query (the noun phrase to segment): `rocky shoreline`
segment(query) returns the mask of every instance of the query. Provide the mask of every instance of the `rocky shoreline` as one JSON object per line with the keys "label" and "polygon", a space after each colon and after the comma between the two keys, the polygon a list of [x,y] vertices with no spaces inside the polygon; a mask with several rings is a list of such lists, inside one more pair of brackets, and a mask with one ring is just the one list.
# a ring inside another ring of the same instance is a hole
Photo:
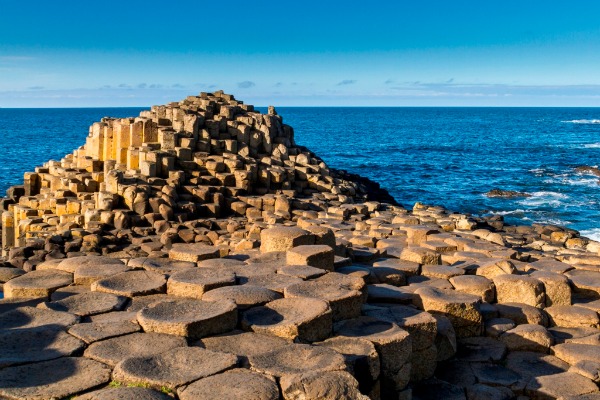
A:
{"label": "rocky shoreline", "polygon": [[295,144],[294,131],[271,106],[266,115],[222,92],[204,93],[143,112],[135,119],[105,119],[92,125],[85,145],[58,161],[51,161],[24,176],[24,185],[11,188],[2,201],[2,252],[0,278],[5,299],[0,300],[0,397],[10,399],[237,399],[600,399],[600,243],[581,237],[576,231],[554,226],[506,226],[501,217],[478,218],[419,203],[406,210],[374,181],[330,168],[310,150]]}

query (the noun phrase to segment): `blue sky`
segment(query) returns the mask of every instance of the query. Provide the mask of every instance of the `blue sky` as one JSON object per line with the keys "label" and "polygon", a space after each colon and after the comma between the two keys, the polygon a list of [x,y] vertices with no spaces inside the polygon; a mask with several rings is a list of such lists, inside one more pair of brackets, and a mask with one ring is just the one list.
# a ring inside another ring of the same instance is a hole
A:
{"label": "blue sky", "polygon": [[0,107],[144,106],[178,100],[186,95],[220,88],[251,104],[291,106],[319,105],[452,106],[600,106],[600,2],[594,1],[404,1],[349,2],[308,0],[300,2],[248,1],[99,1],[0,1]]}

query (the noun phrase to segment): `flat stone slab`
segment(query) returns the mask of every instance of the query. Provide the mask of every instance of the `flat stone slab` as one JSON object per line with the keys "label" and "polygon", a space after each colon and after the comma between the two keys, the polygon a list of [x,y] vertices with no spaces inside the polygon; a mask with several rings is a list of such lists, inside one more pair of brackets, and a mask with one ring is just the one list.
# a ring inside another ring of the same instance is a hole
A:
{"label": "flat stone slab", "polygon": [[360,316],[364,298],[362,292],[347,287],[343,285],[326,282],[312,281],[306,281],[289,286],[284,289],[284,295],[286,298],[303,297],[315,298],[325,300],[329,305],[332,311],[334,321],[353,318]]}
{"label": "flat stone slab", "polygon": [[231,300],[237,305],[240,310],[244,310],[255,306],[259,306],[278,299],[282,298],[281,294],[266,288],[258,286],[244,285],[238,285],[236,286],[226,286],[211,290],[207,292],[202,296],[202,300],[209,301]]}
{"label": "flat stone slab", "polygon": [[72,357],[38,363],[7,368],[0,370],[0,397],[7,399],[62,399],[105,383],[110,380],[111,372],[109,367],[93,360],[77,357]]}
{"label": "flat stone slab", "polygon": [[496,296],[499,303],[517,302],[527,304],[539,308],[545,307],[545,295],[544,286],[542,282],[534,278],[528,276],[511,274],[504,274],[493,277],[493,281],[496,289]]}
{"label": "flat stone slab", "polygon": [[155,303],[139,311],[137,317],[139,323],[146,332],[154,332],[187,337],[197,339],[207,336],[227,332],[233,330],[237,323],[237,307],[232,301],[224,300],[213,302],[190,299],[174,299]]}
{"label": "flat stone slab", "polygon": [[63,331],[64,327],[59,325],[46,325],[41,327],[24,329],[13,329],[0,332],[0,368],[12,365],[44,361],[71,355],[84,349],[85,345],[82,341],[70,335]]}
{"label": "flat stone slab", "polygon": [[450,278],[449,280],[455,290],[481,297],[482,301],[490,303],[495,300],[495,288],[493,282],[484,276],[476,275],[462,275]]}
{"label": "flat stone slab", "polygon": [[567,272],[565,274],[570,280],[572,285],[575,292],[585,295],[591,298],[600,298],[600,272],[591,271],[575,269]]}
{"label": "flat stone slab", "polygon": [[25,274],[26,273],[23,269],[17,268],[4,267],[0,267],[0,283],[5,283],[12,279]]}
{"label": "flat stone slab", "polygon": [[69,334],[84,341],[85,343],[90,344],[102,340],[114,337],[121,336],[137,332],[141,330],[140,326],[136,323],[128,321],[115,321],[111,322],[92,322],[73,325],[68,331]]}
{"label": "flat stone slab", "polygon": [[335,334],[342,337],[361,338],[374,344],[380,357],[382,370],[387,371],[398,371],[408,360],[412,351],[412,345],[408,332],[402,329],[397,324],[375,318],[366,316],[340,322],[335,327]]}
{"label": "flat stone slab", "polygon": [[167,282],[167,293],[170,295],[201,299],[205,292],[214,289],[225,286],[235,285],[236,281],[235,274],[226,270],[214,268],[191,268],[185,270],[173,273],[169,278]]}
{"label": "flat stone slab", "polygon": [[[166,294],[152,294],[154,295],[139,296],[132,298],[130,303],[128,307],[126,308],[127,312],[133,312],[137,313],[137,312],[155,302],[174,299],[174,297]],[[135,319],[137,320],[137,316]]]}
{"label": "flat stone slab", "polygon": [[195,400],[199,399],[208,400],[279,400],[279,389],[277,384],[273,378],[254,372],[244,369],[234,369],[220,374],[201,379],[191,384],[184,388],[178,390],[177,394],[181,400]]}
{"label": "flat stone slab", "polygon": [[59,301],[64,299],[68,297],[83,293],[88,293],[91,291],[89,286],[74,285],[70,285],[58,289],[52,293],[50,297],[50,301]]}
{"label": "flat stone slab", "polygon": [[494,305],[500,317],[510,319],[519,324],[538,324],[544,326],[548,326],[548,319],[546,314],[541,310],[533,306],[521,303],[505,303],[501,304],[499,303]]}
{"label": "flat stone slab", "polygon": [[196,263],[204,260],[216,258],[220,257],[220,251],[218,247],[211,246],[199,243],[193,243],[189,244],[181,243],[174,243],[169,253],[169,258],[173,260],[192,262]]}
{"label": "flat stone slab", "polygon": [[73,275],[75,284],[78,285],[88,286],[101,279],[109,277],[132,269],[122,263],[104,264],[88,263],[76,267]]}
{"label": "flat stone slab", "polygon": [[334,271],[334,262],[335,254],[333,249],[327,245],[300,245],[288,250],[286,254],[286,261],[288,265],[306,265],[321,269],[328,271]]}
{"label": "flat stone slab", "polygon": [[380,374],[380,360],[376,349],[373,343],[365,339],[348,337],[337,336],[328,339],[322,342],[315,343],[315,345],[328,347],[343,355],[346,363],[350,368],[355,378],[366,387],[372,386],[378,378]]}
{"label": "flat stone slab", "polygon": [[276,226],[276,227],[265,229],[261,231],[261,243],[260,250],[262,253],[280,251],[286,251],[294,247],[304,245],[313,245],[315,242],[315,237],[310,233],[298,227]]}
{"label": "flat stone slab", "polygon": [[307,265],[289,265],[280,267],[277,271],[278,274],[286,275],[304,279],[304,280],[317,278],[327,273],[327,271],[323,269],[314,267]]}
{"label": "flat stone slab", "polygon": [[290,344],[286,346],[267,353],[249,356],[250,365],[252,370],[273,376],[280,377],[290,374],[299,374],[307,372],[346,370],[346,366],[344,356],[329,348],[321,346],[314,346],[302,344]]}
{"label": "flat stone slab", "polygon": [[379,268],[389,268],[400,271],[407,277],[414,276],[418,275],[420,271],[420,264],[414,262],[397,259],[385,259],[383,260],[374,262],[372,267]]}
{"label": "flat stone slab", "polygon": [[412,304],[413,300],[415,297],[411,290],[406,287],[398,287],[388,284],[383,283],[381,284],[373,284],[367,286],[367,302],[372,303],[406,304]]}
{"label": "flat stone slab", "polygon": [[593,381],[575,373],[569,372],[562,373],[546,376],[534,377],[527,385],[525,391],[531,398],[564,398],[568,396],[573,396],[599,392],[598,387]]}
{"label": "flat stone slab", "polygon": [[152,389],[140,387],[131,387],[123,386],[121,387],[112,387],[84,394],[75,398],[78,400],[172,400],[172,397],[168,396],[167,394],[156,391]]}
{"label": "flat stone slab", "polygon": [[68,313],[25,306],[0,314],[0,329],[5,330],[18,328],[21,329],[34,328],[44,326],[56,327],[60,326],[65,327],[71,326],[79,321],[78,316]]}
{"label": "flat stone slab", "polygon": [[126,358],[140,356],[149,356],[162,353],[174,348],[187,346],[187,342],[184,338],[176,336],[157,333],[133,333],[133,334],[111,338],[94,343],[89,346],[84,353],[85,357],[91,358],[114,367],[117,363]]}
{"label": "flat stone slab", "polygon": [[285,288],[304,281],[300,278],[295,277],[274,273],[272,274],[264,274],[245,277],[239,277],[239,283],[243,285],[257,286],[266,288],[282,294],[284,293]]}
{"label": "flat stone slab", "polygon": [[554,338],[543,326],[535,324],[521,324],[512,329],[509,330],[502,334],[499,339],[504,343],[505,343],[510,351],[530,351],[546,353],[548,352],[550,347],[554,344]]}
{"label": "flat stone slab", "polygon": [[256,307],[244,312],[241,324],[244,330],[270,335],[278,336],[290,340],[299,340],[311,342],[324,340],[331,335],[333,322],[331,309],[327,302],[319,299],[307,298],[285,298],[272,301],[264,306]]}
{"label": "flat stone slab", "polygon": [[120,259],[110,257],[102,256],[82,256],[78,257],[73,257],[64,259],[53,268],[67,272],[74,273],[79,267],[84,266],[95,266],[118,265],[125,265]]}
{"label": "flat stone slab", "polygon": [[350,373],[343,371],[328,371],[324,372],[312,372],[296,375],[286,375],[281,378],[280,383],[282,390],[284,400],[306,399],[333,400],[344,399],[369,400],[369,397],[360,393],[356,379]]}
{"label": "flat stone slab", "polygon": [[467,361],[474,362],[497,362],[503,359],[507,353],[507,346],[503,343],[492,338],[484,337],[471,337],[460,339],[458,342],[457,358]]}
{"label": "flat stone slab", "polygon": [[236,366],[238,361],[235,355],[212,351],[197,347],[184,347],[173,349],[160,354],[146,357],[134,357],[128,358],[118,363],[113,372],[113,380],[130,384],[141,384],[160,389],[165,387],[171,389],[175,389],[181,386],[202,378],[213,375]]}
{"label": "flat stone slab", "polygon": [[203,338],[197,344],[209,350],[226,353],[233,354],[239,357],[245,365],[247,362],[247,358],[252,355],[256,355],[263,354],[287,346],[291,342],[275,336],[264,335],[252,332],[234,331],[229,333]]}
{"label": "flat stone slab", "polygon": [[24,275],[14,278],[4,284],[4,295],[6,299],[15,298],[49,298],[52,292],[62,287],[70,285],[73,281],[73,277],[71,273],[53,270],[42,270],[38,271],[32,271]]}
{"label": "flat stone slab", "polygon": [[166,290],[166,279],[163,275],[148,271],[128,271],[94,282],[91,286],[92,291],[105,292],[128,297],[141,296],[159,293],[164,293]]}
{"label": "flat stone slab", "polygon": [[130,260],[129,267],[133,266],[154,272],[169,275],[177,272],[196,267],[196,263],[188,261],[180,261],[163,258],[140,258],[138,259]]}
{"label": "flat stone slab", "polygon": [[588,344],[570,343],[565,343],[554,346],[552,349],[555,356],[568,363],[574,365],[581,361],[596,361],[600,360],[600,346]]}
{"label": "flat stone slab", "polygon": [[63,300],[43,303],[37,307],[58,311],[67,312],[81,316],[86,316],[104,313],[112,311],[119,311],[123,309],[127,301],[126,297],[114,295],[114,294],[98,292],[89,292],[68,297]]}
{"label": "flat stone slab", "polygon": [[458,337],[463,337],[476,336],[482,332],[483,328],[483,319],[478,307],[481,302],[481,297],[452,290],[433,288],[435,287],[425,287],[414,291],[418,296],[417,303],[422,309],[431,313],[436,313],[441,314],[450,319]]}
{"label": "flat stone slab", "polygon": [[590,309],[582,307],[567,305],[557,305],[545,308],[545,312],[549,315],[549,321],[551,326],[566,327],[589,327],[598,328],[600,321],[598,313]]}

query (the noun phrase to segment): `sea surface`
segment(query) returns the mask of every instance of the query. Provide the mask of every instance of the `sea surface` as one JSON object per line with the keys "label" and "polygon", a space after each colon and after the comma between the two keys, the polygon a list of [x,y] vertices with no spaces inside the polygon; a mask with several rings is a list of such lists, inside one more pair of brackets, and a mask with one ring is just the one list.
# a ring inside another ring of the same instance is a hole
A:
{"label": "sea surface", "polygon": [[[360,174],[379,182],[404,206],[411,207],[416,201],[444,206],[448,209],[480,215],[491,214],[503,215],[506,221],[515,224],[545,223],[562,225],[581,231],[584,235],[600,240],[600,178],[589,173],[577,173],[575,167],[583,165],[596,166],[600,165],[600,108],[367,108],[345,107],[336,108],[278,107],[277,111],[295,130],[296,142],[311,149],[333,167]],[[0,109],[0,194],[11,185],[22,184],[22,174],[50,159],[58,160],[65,154],[84,144],[89,125],[105,116],[119,117],[136,116],[143,108],[82,108],[78,109]],[[485,197],[485,193],[494,188],[530,193],[531,197],[507,199]]]}

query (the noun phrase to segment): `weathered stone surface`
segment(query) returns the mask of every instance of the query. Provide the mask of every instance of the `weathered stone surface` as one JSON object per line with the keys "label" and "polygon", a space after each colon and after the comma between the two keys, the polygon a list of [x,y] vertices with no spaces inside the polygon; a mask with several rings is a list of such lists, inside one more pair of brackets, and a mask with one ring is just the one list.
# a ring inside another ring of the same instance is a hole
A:
{"label": "weathered stone surface", "polygon": [[5,298],[49,298],[52,292],[61,287],[70,285],[73,281],[73,277],[71,273],[61,271],[49,270],[43,270],[39,271],[33,271],[21,276],[15,278],[5,283],[3,289]]}
{"label": "weathered stone surface", "polygon": [[566,272],[565,274],[569,279],[575,292],[593,298],[600,298],[600,272],[599,272],[576,269]]}
{"label": "weathered stone surface", "polygon": [[20,329],[13,329],[0,332],[0,368],[12,365],[51,360],[57,358],[72,355],[84,349],[84,343],[80,340],[68,334],[63,331],[64,327],[60,325],[45,325],[36,328]]}
{"label": "weathered stone surface", "polygon": [[91,286],[92,291],[104,292],[129,297],[142,296],[159,293],[164,293],[166,289],[166,280],[163,275],[147,271],[129,271],[96,281]]}
{"label": "weathered stone surface", "polygon": [[324,340],[330,336],[332,331],[332,311],[326,301],[312,298],[285,298],[272,301],[261,307],[256,307],[244,312],[241,324],[244,329],[259,333],[277,336],[288,339],[311,342]]}
{"label": "weathered stone surface", "polygon": [[545,306],[547,307],[559,305],[570,305],[572,293],[570,285],[567,277],[561,274],[543,271],[535,271],[530,275],[534,278],[539,280],[544,284],[545,292]]}
{"label": "weathered stone surface", "polygon": [[519,303],[507,303],[503,304],[496,304],[495,307],[500,317],[510,319],[519,324],[538,324],[544,326],[548,326],[548,320],[546,315],[542,310],[530,305]]}
{"label": "weathered stone surface", "polygon": [[557,374],[565,372],[569,369],[569,365],[561,360],[551,355],[540,353],[515,351],[507,355],[505,366],[519,374],[522,378],[516,383],[512,387],[514,391],[522,392],[533,377],[551,375]]}
{"label": "weathered stone surface", "polygon": [[587,344],[569,343],[565,343],[563,344],[559,344],[553,347],[552,350],[555,356],[568,363],[574,365],[581,361],[597,361],[600,357],[600,346]]}
{"label": "weathered stone surface", "polygon": [[80,257],[76,257],[68,258],[63,260],[57,265],[53,268],[61,270],[66,272],[73,273],[79,268],[85,266],[96,266],[100,267],[110,265],[125,265],[121,260],[115,258],[100,256],[82,256]]}
{"label": "weathered stone surface", "polygon": [[201,299],[204,294],[210,290],[225,286],[234,285],[236,281],[235,274],[226,270],[211,268],[192,268],[177,272],[170,276],[167,282],[167,293],[171,295],[192,298]]}
{"label": "weathered stone surface", "polygon": [[117,363],[126,358],[139,356],[142,357],[162,353],[174,348],[187,346],[185,338],[157,333],[133,333],[133,334],[122,336],[112,338],[93,343],[84,351],[84,356],[104,363],[114,367]]}
{"label": "weathered stone surface", "polygon": [[420,308],[431,313],[436,313],[441,314],[450,319],[458,337],[466,337],[480,334],[483,329],[483,319],[478,307],[482,299],[478,296],[449,290],[439,289],[431,287],[416,289],[415,294],[419,295],[416,301]]}
{"label": "weathered stone surface", "polygon": [[482,337],[459,338],[458,347],[457,358],[468,361],[475,362],[497,362],[503,359],[507,352],[507,348],[505,344],[492,338]]}
{"label": "weathered stone surface", "polygon": [[510,351],[529,351],[547,353],[549,349],[554,343],[553,337],[543,326],[535,324],[523,324],[517,326],[514,328],[507,331],[498,338],[504,343],[505,343]]}
{"label": "weathered stone surface", "polygon": [[321,269],[328,271],[334,271],[334,258],[335,256],[334,251],[330,246],[324,245],[302,245],[292,248],[286,252],[286,261],[288,265],[306,265]]}
{"label": "weathered stone surface", "polygon": [[111,321],[109,322],[96,322],[77,324],[68,329],[68,333],[73,336],[82,340],[88,344],[98,341],[110,338],[124,335],[140,331],[140,326],[136,323],[128,321]]}
{"label": "weathered stone surface", "polygon": [[66,327],[70,326],[78,322],[79,318],[75,315],[66,312],[41,309],[27,306],[23,306],[13,310],[2,313],[0,313],[0,326],[2,330],[17,329],[24,329],[41,327],[45,326]]}
{"label": "weathered stone surface", "polygon": [[316,345],[328,347],[343,355],[349,370],[358,381],[360,389],[363,390],[372,387],[380,375],[380,362],[378,353],[373,343],[365,339],[349,337],[337,336],[315,344]]}
{"label": "weathered stone surface", "polygon": [[354,377],[345,371],[328,371],[324,372],[310,372],[294,375],[286,375],[281,378],[280,383],[282,390],[284,400],[294,400],[300,398],[308,400],[331,400],[346,399],[369,400],[369,397],[361,394],[358,388],[358,383]]}
{"label": "weathered stone surface", "polygon": [[533,399],[552,399],[563,398],[567,396],[571,396],[598,392],[598,388],[594,382],[580,375],[569,372],[565,372],[552,375],[533,377],[526,387],[525,392]]}
{"label": "weathered stone surface", "polygon": [[233,354],[239,357],[244,365],[248,365],[248,356],[255,355],[263,354],[287,346],[291,342],[275,336],[264,335],[252,332],[232,331],[232,332],[210,337],[203,338],[197,344],[211,351]]}
{"label": "weathered stone surface", "polygon": [[585,308],[576,306],[564,305],[556,305],[545,309],[545,312],[548,314],[551,326],[568,327],[589,327],[598,328],[600,321],[598,315],[595,311]]}
{"label": "weathered stone surface", "polygon": [[226,300],[211,302],[192,299],[174,299],[153,303],[138,312],[138,322],[145,332],[154,332],[187,337],[197,339],[207,336],[226,332],[234,329],[237,323],[237,307],[233,302]]}
{"label": "weathered stone surface", "polygon": [[158,273],[170,275],[176,272],[196,267],[196,263],[188,261],[179,261],[170,259],[162,258],[142,258],[138,259],[130,260],[128,265],[137,267],[142,268],[146,270]]}
{"label": "weathered stone surface", "polygon": [[7,399],[62,399],[110,381],[110,368],[103,364],[89,359],[76,357],[77,358],[68,357],[34,364],[12,367],[0,370],[0,397]]}
{"label": "weathered stone surface", "polygon": [[257,400],[279,400],[279,389],[274,379],[262,374],[243,369],[233,369],[224,373],[201,379],[176,392],[181,400],[194,400],[198,399],[215,400],[234,400],[238,399]]}
{"label": "weathered stone surface", "polygon": [[239,278],[239,283],[243,285],[256,286],[265,288],[283,294],[286,287],[303,282],[304,281],[300,278],[273,273],[267,274],[258,274]]}
{"label": "weathered stone surface", "polygon": [[290,344],[273,351],[256,355],[251,355],[248,357],[250,364],[252,370],[277,377],[292,374],[299,374],[308,372],[338,371],[347,369],[343,356],[332,349],[320,346],[313,346],[302,344]]}
{"label": "weathered stone surface", "polygon": [[515,383],[520,379],[520,375],[511,370],[499,365],[488,363],[472,363],[471,367],[476,378],[479,383],[497,386],[509,386]]}
{"label": "weathered stone surface", "polygon": [[497,301],[500,303],[518,302],[541,308],[545,306],[545,296],[544,287],[541,281],[527,276],[516,275],[512,274],[496,275],[493,279],[496,290]]}
{"label": "weathered stone surface", "polygon": [[494,283],[490,280],[483,276],[473,275],[461,275],[459,276],[451,277],[449,280],[453,287],[457,291],[474,295],[481,297],[482,301],[490,303],[494,301],[496,296]]}
{"label": "weathered stone surface", "polygon": [[277,271],[278,274],[286,275],[303,279],[312,279],[317,278],[327,273],[324,269],[312,267],[308,265],[288,265],[280,267]]}
{"label": "weathered stone surface", "polygon": [[294,247],[304,245],[312,245],[315,243],[315,239],[314,235],[300,228],[296,227],[277,226],[272,228],[261,230],[261,244],[260,251],[264,253],[278,251],[286,251]]}
{"label": "weathered stone surface", "polygon": [[124,308],[127,298],[108,293],[94,292],[90,292],[71,296],[63,300],[44,303],[37,307],[60,311],[67,312],[81,316],[85,316],[115,311],[119,311]]}
{"label": "weathered stone surface", "polygon": [[214,289],[204,293],[202,300],[207,301],[231,300],[237,305],[240,310],[245,310],[252,307],[262,305],[281,298],[283,297],[281,294],[266,288],[258,286],[246,285],[239,286],[227,286]]}
{"label": "weathered stone surface", "polygon": [[169,400],[172,398],[164,393],[159,392],[152,389],[140,387],[132,387],[122,386],[120,387],[112,387],[99,390],[82,395],[77,397],[78,400]]}
{"label": "weathered stone surface", "polygon": [[182,243],[175,243],[169,252],[169,258],[173,260],[193,262],[197,262],[209,259],[220,257],[220,252],[218,248],[200,243],[194,243],[190,244]]}
{"label": "weathered stone surface", "polygon": [[237,357],[231,354],[216,352],[196,347],[182,347],[173,349],[157,355],[142,357],[133,357],[125,359],[117,364],[113,372],[113,379],[130,384],[143,384],[157,389],[166,388],[173,389],[208,376],[213,375],[236,366],[237,362]]}
{"label": "weathered stone surface", "polygon": [[104,264],[88,263],[79,266],[75,268],[73,277],[75,285],[83,285],[87,286],[101,279],[115,275],[129,270],[131,268],[121,263],[110,263]]}
{"label": "weathered stone surface", "polygon": [[353,318],[359,316],[361,312],[361,308],[364,301],[364,296],[360,291],[348,288],[341,284],[334,284],[325,282],[311,281],[307,281],[288,286],[284,290],[284,296],[287,298],[305,297],[321,299],[326,301],[329,305],[332,311],[333,320],[336,321]]}

